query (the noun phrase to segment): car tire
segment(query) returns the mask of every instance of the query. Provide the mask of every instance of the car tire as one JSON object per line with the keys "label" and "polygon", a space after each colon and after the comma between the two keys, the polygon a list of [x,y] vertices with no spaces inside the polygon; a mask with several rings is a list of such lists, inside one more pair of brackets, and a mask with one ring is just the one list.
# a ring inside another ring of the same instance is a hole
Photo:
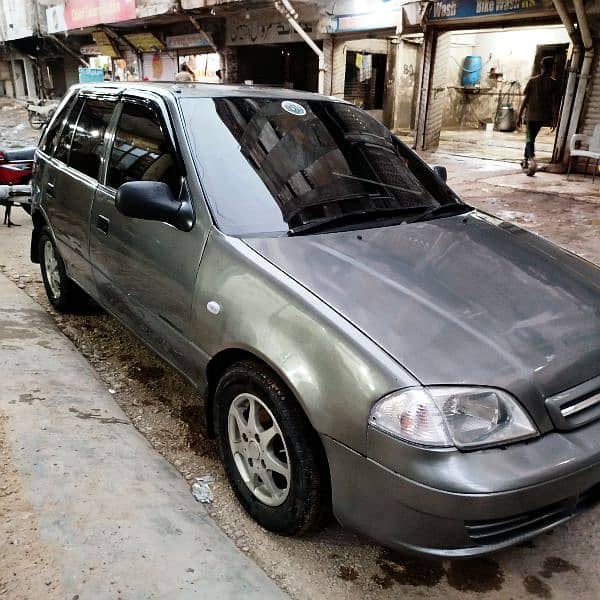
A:
{"label": "car tire", "polygon": [[38,242],[38,253],[44,286],[49,300],[53,307],[59,312],[63,313],[80,312],[87,303],[88,297],[84,291],[67,276],[64,264],[49,230],[46,226],[40,234]]}
{"label": "car tire", "polygon": [[[215,398],[215,423],[220,456],[231,485],[241,505],[261,526],[273,532],[284,535],[297,535],[320,529],[329,510],[331,496],[326,460],[318,436],[293,396],[275,374],[259,363],[250,360],[237,363],[228,369],[218,383]],[[253,404],[255,419],[251,418],[251,404]]]}

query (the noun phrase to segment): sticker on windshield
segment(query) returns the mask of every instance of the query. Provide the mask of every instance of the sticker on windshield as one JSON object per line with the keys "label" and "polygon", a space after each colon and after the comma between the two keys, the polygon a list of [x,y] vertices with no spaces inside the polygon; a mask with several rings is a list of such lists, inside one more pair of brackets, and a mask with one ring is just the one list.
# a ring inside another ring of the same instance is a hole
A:
{"label": "sticker on windshield", "polygon": [[293,115],[298,116],[302,116],[306,115],[307,111],[303,106],[296,102],[286,100],[281,103],[282,108],[287,112]]}

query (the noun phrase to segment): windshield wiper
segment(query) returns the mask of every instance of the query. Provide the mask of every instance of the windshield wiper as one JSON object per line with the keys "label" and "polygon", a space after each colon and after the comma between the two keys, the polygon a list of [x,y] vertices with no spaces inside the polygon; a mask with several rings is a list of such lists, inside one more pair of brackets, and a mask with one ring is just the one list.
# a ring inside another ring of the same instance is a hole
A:
{"label": "windshield wiper", "polygon": [[469,212],[474,209],[466,204],[448,204],[426,210],[414,218],[407,220],[407,223],[412,223],[425,221],[441,217],[452,216]]}
{"label": "windshield wiper", "polygon": [[391,189],[411,194],[415,196],[423,196],[422,192],[418,190],[403,187],[392,184],[385,183],[377,180],[350,175],[337,172],[334,171],[332,174],[341,178],[349,179],[358,182],[376,185],[387,189]]}
{"label": "windshield wiper", "polygon": [[374,208],[368,208],[332,216],[324,217],[310,221],[289,229],[288,235],[292,236],[307,233],[313,233],[333,227],[348,225],[359,223],[371,223],[383,220],[388,220],[397,217],[403,217],[417,213],[421,213],[425,206],[418,206],[414,207]]}

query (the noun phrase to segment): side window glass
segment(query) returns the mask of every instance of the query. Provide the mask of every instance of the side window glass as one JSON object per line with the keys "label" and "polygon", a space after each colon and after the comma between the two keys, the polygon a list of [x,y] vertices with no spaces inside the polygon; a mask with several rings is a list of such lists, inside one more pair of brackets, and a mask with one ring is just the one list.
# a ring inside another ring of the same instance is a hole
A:
{"label": "side window glass", "polygon": [[74,102],[74,97],[72,97],[70,102],[66,104],[60,114],[57,115],[55,120],[54,120],[49,128],[47,128],[40,143],[41,150],[47,154],[51,154],[58,140],[62,126],[65,124],[71,108]]}
{"label": "side window glass", "polygon": [[104,147],[104,134],[112,115],[115,104],[107,101],[91,99],[86,99],[78,121],[72,141],[69,159],[69,166],[89,176],[97,179]]}
{"label": "side window glass", "polygon": [[79,97],[70,113],[67,124],[63,128],[54,155],[56,159],[66,163],[69,155],[69,151],[71,146],[71,142],[79,115],[85,99]]}
{"label": "side window glass", "polygon": [[116,189],[125,182],[142,180],[151,181],[160,181],[168,184],[171,188],[175,197],[179,196],[180,186],[180,179],[170,143],[163,132],[160,119],[157,112],[149,107],[133,103],[125,103],[118,124],[110,157],[107,178],[107,185]]}

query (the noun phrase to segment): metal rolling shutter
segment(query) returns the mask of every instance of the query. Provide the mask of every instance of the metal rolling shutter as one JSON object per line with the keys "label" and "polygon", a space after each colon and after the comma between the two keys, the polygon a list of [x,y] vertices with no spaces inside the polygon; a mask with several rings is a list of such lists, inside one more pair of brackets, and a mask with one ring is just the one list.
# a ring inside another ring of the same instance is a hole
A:
{"label": "metal rolling shutter", "polygon": [[150,80],[154,80],[173,81],[177,72],[177,56],[175,52],[163,52],[159,53],[143,53],[142,60],[143,77],[146,77]]}
{"label": "metal rolling shutter", "polygon": [[[594,66],[591,72],[591,77],[588,85],[584,109],[578,130],[576,131],[587,135],[591,135],[595,126],[600,123],[600,53],[598,47],[598,40],[595,40],[596,50],[596,54],[594,60]],[[581,172],[585,171],[586,159],[578,159],[574,164],[574,169]],[[594,165],[594,161],[590,161],[589,171],[590,173]]]}
{"label": "metal rolling shutter", "polygon": [[438,147],[441,131],[443,114],[447,91],[447,83],[448,63],[450,56],[450,51],[451,33],[442,33],[437,36],[435,45],[431,82],[428,93],[428,103],[425,127],[423,147],[424,150],[434,150]]}
{"label": "metal rolling shutter", "polygon": [[595,63],[595,67],[592,71],[591,75],[591,79],[588,85],[588,89],[584,115],[581,121],[580,133],[591,134],[596,124],[600,124],[600,55],[599,48],[596,50]]}

